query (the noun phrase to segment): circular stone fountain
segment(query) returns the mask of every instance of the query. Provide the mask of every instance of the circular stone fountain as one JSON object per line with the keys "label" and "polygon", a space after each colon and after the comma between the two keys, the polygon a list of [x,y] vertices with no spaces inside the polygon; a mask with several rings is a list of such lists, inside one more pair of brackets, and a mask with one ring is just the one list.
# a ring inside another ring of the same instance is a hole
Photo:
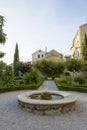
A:
{"label": "circular stone fountain", "polygon": [[65,92],[59,91],[47,91],[44,93],[49,93],[53,96],[51,98],[47,99],[43,99],[41,98],[44,92],[42,91],[32,91],[30,92],[25,92],[18,95],[18,103],[20,107],[27,110],[31,112],[45,114],[60,113],[64,113],[75,110],[76,106],[76,102],[77,98],[70,94]]}

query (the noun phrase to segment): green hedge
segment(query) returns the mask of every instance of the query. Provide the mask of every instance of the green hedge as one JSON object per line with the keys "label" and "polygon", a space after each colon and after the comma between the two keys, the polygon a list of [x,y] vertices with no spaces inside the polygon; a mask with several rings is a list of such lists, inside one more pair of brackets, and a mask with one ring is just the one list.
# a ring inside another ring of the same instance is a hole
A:
{"label": "green hedge", "polygon": [[0,87],[0,93],[13,91],[22,90],[31,90],[39,88],[40,86],[43,82],[43,80],[37,84],[24,85],[26,84],[19,85],[12,87],[5,87],[7,86],[3,87]]}
{"label": "green hedge", "polygon": [[61,90],[74,91],[83,92],[87,93],[87,88],[83,87],[70,87],[66,86],[68,87],[64,86],[59,86],[57,87]]}
{"label": "green hedge", "polygon": [[80,76],[75,76],[74,79],[74,81],[79,83],[80,84],[85,84],[85,78]]}
{"label": "green hedge", "polygon": [[58,89],[62,90],[73,91],[83,92],[87,93],[87,84],[83,84],[81,85],[82,84],[77,85],[73,86],[75,85],[72,86],[71,84],[65,84],[67,83],[63,84],[65,83],[58,83],[57,79],[56,81],[55,79],[56,86],[57,84]]}

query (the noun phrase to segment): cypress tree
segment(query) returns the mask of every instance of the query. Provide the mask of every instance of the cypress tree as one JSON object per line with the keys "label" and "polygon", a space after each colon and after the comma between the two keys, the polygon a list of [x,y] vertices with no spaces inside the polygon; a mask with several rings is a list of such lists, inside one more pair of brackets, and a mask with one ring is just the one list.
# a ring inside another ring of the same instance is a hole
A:
{"label": "cypress tree", "polygon": [[81,52],[83,61],[87,61],[87,36],[85,32],[84,37],[84,41],[82,43],[81,48]]}
{"label": "cypress tree", "polygon": [[13,62],[14,66],[14,75],[17,76],[19,75],[18,65],[19,61],[19,54],[18,43],[16,43],[14,56],[14,64]]}

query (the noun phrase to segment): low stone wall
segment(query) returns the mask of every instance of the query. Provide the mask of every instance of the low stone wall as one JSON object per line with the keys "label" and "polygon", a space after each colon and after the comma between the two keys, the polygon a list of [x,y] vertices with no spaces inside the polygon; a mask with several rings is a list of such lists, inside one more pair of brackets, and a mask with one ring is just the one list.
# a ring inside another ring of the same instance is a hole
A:
{"label": "low stone wall", "polygon": [[44,115],[45,114],[53,114],[66,113],[70,111],[74,111],[76,108],[76,101],[72,102],[73,103],[59,104],[51,104],[53,105],[49,104],[51,105],[36,104],[31,104],[23,102],[22,102],[18,100],[19,107],[20,107],[30,112],[36,113]]}
{"label": "low stone wall", "polygon": [[[38,91],[33,91],[32,92],[24,93],[23,93],[19,95],[18,96],[18,103],[19,107],[20,107],[30,112],[32,112],[44,115],[45,114],[53,114],[57,113],[55,114],[59,113],[57,114],[61,113],[65,113],[70,111],[74,111],[76,108],[76,102],[77,98],[72,95],[69,95],[71,94],[65,92],[53,91],[53,93],[63,95],[64,97],[64,99],[57,100],[53,101],[49,100],[42,100],[30,99],[29,97],[31,94],[38,93]],[[43,92],[41,91],[39,91],[39,92]]]}

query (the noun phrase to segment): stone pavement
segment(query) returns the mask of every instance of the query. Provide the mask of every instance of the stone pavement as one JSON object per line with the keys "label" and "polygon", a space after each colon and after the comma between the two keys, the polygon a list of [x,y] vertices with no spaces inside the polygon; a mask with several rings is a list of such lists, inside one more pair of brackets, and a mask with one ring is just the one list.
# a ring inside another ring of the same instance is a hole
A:
{"label": "stone pavement", "polygon": [[69,92],[72,94],[76,96],[77,96],[78,100],[77,101],[77,106],[76,111],[64,114],[56,115],[48,116],[50,115],[41,116],[43,115],[38,115],[25,111],[18,107],[18,102],[17,98],[18,94],[22,93],[27,91],[15,91],[13,92],[1,93],[0,96],[0,130],[87,130],[87,95],[86,93],[74,92]]}
{"label": "stone pavement", "polygon": [[42,84],[38,90],[53,90],[58,91],[58,89],[56,85],[53,80],[45,80],[43,84]]}

